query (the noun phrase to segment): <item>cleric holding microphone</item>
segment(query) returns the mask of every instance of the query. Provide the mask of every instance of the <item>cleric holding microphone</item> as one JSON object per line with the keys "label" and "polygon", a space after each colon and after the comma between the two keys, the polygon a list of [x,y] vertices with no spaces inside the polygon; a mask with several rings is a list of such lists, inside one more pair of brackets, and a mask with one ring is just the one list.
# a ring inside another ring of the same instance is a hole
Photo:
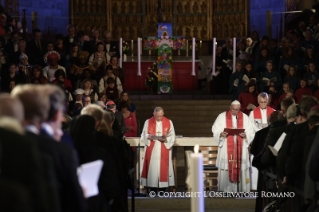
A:
{"label": "cleric holding microphone", "polygon": [[[240,111],[240,102],[236,100],[231,103],[229,110],[220,114],[215,121],[212,127],[212,130],[215,140],[218,141],[218,153],[216,163],[217,168],[218,166],[218,190],[228,192],[237,192],[237,185],[239,182],[239,192],[250,192],[250,174],[249,169],[250,165],[248,147],[250,143],[254,137],[254,128],[248,116]],[[232,135],[225,132],[224,131],[225,128],[244,129],[244,133],[240,133],[238,136],[234,134]],[[238,151],[236,150],[238,145]],[[238,161],[238,167],[237,164],[237,159]]]}

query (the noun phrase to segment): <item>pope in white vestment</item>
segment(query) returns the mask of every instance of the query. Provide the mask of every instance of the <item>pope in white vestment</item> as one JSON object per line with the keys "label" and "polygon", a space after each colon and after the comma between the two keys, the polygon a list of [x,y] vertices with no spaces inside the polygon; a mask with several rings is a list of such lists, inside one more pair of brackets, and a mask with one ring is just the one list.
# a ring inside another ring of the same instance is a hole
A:
{"label": "pope in white vestment", "polygon": [[[164,113],[162,108],[158,107],[154,109],[154,116],[150,119],[146,120],[144,125],[140,140],[145,146],[144,151],[143,163],[141,177],[141,185],[149,187],[158,188],[163,188],[175,185],[174,179],[174,175],[172,161],[172,147],[175,141],[175,134],[174,127],[172,121],[164,117]],[[156,138],[153,136],[164,136],[161,138]]]}
{"label": "pope in white vestment", "polygon": [[[253,125],[249,119],[247,115],[240,112],[240,103],[236,100],[230,105],[230,110],[222,113],[218,116],[214,123],[212,127],[212,131],[215,139],[218,143],[219,147],[217,156],[216,165],[218,168],[218,190],[228,192],[237,192],[237,169],[239,172],[239,191],[246,192],[250,192],[250,165],[248,148],[251,142],[254,137],[254,130]],[[225,132],[224,131],[225,128],[238,128],[236,127],[245,129],[244,133],[240,133],[238,137],[236,135],[232,136]],[[237,141],[242,145],[238,147],[239,152],[239,164],[240,168],[237,168]],[[227,148],[231,147],[231,149]]]}

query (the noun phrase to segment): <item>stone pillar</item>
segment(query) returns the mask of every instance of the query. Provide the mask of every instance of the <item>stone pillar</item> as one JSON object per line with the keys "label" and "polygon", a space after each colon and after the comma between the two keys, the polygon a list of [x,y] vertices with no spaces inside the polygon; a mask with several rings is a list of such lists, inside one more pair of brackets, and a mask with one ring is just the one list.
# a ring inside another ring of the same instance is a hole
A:
{"label": "stone pillar", "polygon": [[268,37],[271,38],[272,38],[272,11],[267,11],[266,16],[266,32]]}

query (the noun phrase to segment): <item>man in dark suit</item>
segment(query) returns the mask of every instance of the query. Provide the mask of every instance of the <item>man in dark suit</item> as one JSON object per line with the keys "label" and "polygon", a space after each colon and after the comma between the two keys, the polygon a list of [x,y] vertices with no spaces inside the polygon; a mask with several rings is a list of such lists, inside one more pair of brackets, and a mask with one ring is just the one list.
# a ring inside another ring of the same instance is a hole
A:
{"label": "man in dark suit", "polygon": [[107,62],[109,63],[111,59],[112,56],[115,55],[119,57],[117,58],[120,58],[119,47],[118,42],[112,40],[111,32],[107,31],[105,31],[104,34],[105,39],[104,43],[104,47],[105,51],[107,54]]}
{"label": "man in dark suit", "polygon": [[92,32],[92,39],[88,42],[90,42],[90,46],[91,50],[90,49],[91,54],[95,54],[93,53],[97,52],[97,43],[102,42],[103,42],[103,41],[99,39],[99,31],[97,29],[93,29]]}
{"label": "man in dark suit", "polygon": [[[47,85],[43,86],[37,85],[29,85],[16,86],[12,92],[12,96],[20,99],[24,106],[25,114],[26,114],[24,122],[28,137],[36,141],[37,144],[40,151],[50,157],[53,162],[56,171],[57,187],[62,211],[77,211],[81,212],[86,210],[86,203],[83,194],[83,192],[78,182],[73,152],[69,146],[65,144],[53,139],[61,136],[60,132],[61,132],[60,126],[63,113],[65,95],[63,91],[57,87],[52,85]],[[49,118],[47,117],[51,117],[52,122],[49,127],[46,128],[47,134],[41,134],[41,124]],[[49,91],[54,92],[49,94]],[[53,136],[48,136],[49,134]]]}
{"label": "man in dark suit", "polygon": [[63,45],[66,50],[66,52],[69,52],[70,50],[70,44],[74,42],[78,42],[78,38],[75,34],[75,29],[74,25],[71,25],[71,24],[67,26],[68,34],[68,35],[64,37],[63,44]]}
{"label": "man in dark suit", "polygon": [[33,63],[31,64],[37,64],[43,66],[45,66],[43,57],[46,51],[46,44],[41,38],[42,35],[41,30],[37,29],[34,29],[33,32],[33,38],[32,40],[28,42],[27,46],[28,52],[32,52],[33,56]]}
{"label": "man in dark suit", "polygon": [[8,40],[6,45],[5,46],[4,50],[6,51],[4,52],[7,52],[9,57],[11,57],[13,54],[14,53],[18,51],[19,49],[19,44],[18,46],[19,40],[19,33],[17,31],[13,31],[11,34],[11,39]]}
{"label": "man in dark suit", "polygon": [[85,41],[84,36],[85,36],[84,31],[81,30],[77,32],[78,41],[79,47],[79,51],[86,51],[90,53],[91,54],[92,54],[91,50],[90,43],[89,41]]}

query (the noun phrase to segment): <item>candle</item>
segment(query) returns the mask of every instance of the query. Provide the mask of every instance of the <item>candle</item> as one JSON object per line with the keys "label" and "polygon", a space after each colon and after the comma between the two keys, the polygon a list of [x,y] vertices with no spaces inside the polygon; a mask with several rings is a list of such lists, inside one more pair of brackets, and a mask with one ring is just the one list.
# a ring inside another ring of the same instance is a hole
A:
{"label": "candle", "polygon": [[180,56],[180,50],[178,50],[178,56]]}
{"label": "candle", "polygon": [[190,181],[192,194],[191,203],[191,212],[204,212],[204,199],[203,178],[203,155],[200,153],[198,153],[199,147],[197,144],[194,148],[194,153],[191,153],[190,158],[190,166],[191,170],[190,177],[191,183]]}
{"label": "candle", "polygon": [[186,57],[188,57],[188,39],[186,42]]}
{"label": "candle", "polygon": [[133,40],[131,40],[131,51],[132,51],[131,55],[133,58]]}
{"label": "candle", "polygon": [[137,42],[137,46],[138,54],[137,53],[138,57],[138,71],[137,76],[141,76],[141,40],[138,36]]}
{"label": "candle", "polygon": [[192,43],[192,74],[190,75],[195,76],[196,75],[195,70],[195,54],[196,46],[195,39],[193,36]]}
{"label": "candle", "polygon": [[140,53],[142,56],[142,51],[143,47],[142,44],[143,46],[142,42],[142,38],[140,38]]}
{"label": "candle", "polygon": [[215,73],[216,67],[215,68],[216,61],[216,50],[217,42],[216,44],[216,39],[214,36],[213,41],[213,48],[212,63],[212,76],[214,76],[217,74]]}
{"label": "candle", "polygon": [[200,42],[200,54],[201,56],[202,43],[201,39]]}
{"label": "candle", "polygon": [[122,36],[119,40],[119,46],[120,56],[119,60],[120,58],[119,62],[119,66],[122,67],[122,60],[123,58],[122,49],[123,51],[122,46],[123,43]]}
{"label": "candle", "polygon": [[234,36],[233,41],[233,74],[236,70],[236,39]]}
{"label": "candle", "polygon": [[149,50],[149,55],[151,55],[151,50]]}

